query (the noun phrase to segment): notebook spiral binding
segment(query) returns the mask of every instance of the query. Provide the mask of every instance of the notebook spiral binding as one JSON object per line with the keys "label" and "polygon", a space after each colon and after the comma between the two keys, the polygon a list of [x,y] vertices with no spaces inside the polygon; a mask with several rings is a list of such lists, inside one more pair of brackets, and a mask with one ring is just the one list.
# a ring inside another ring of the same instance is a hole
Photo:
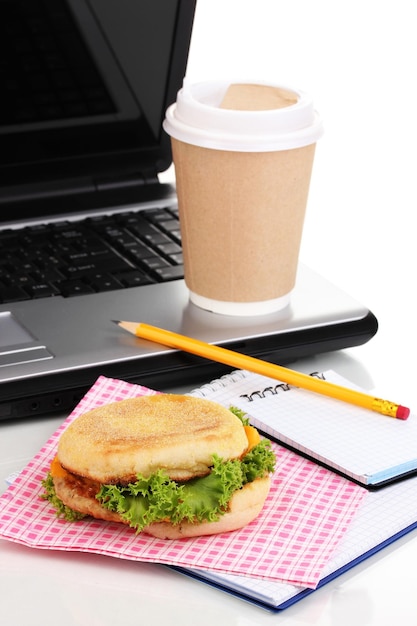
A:
{"label": "notebook spiral binding", "polygon": [[246,378],[248,373],[243,370],[235,370],[231,372],[209,382],[210,383],[205,384],[198,388],[192,390],[188,395],[198,396],[203,398],[219,389],[227,387],[231,382],[237,382]]}
{"label": "notebook spiral binding", "polygon": [[[278,383],[277,385],[273,385],[266,387],[262,389],[256,390],[248,394],[241,394],[239,397],[243,398],[248,400],[248,402],[253,402],[257,398],[261,399],[269,395],[278,395],[281,391],[285,392],[290,390],[294,387],[286,383]],[[324,374],[319,372],[314,372],[309,374],[312,377],[321,378],[319,379],[325,380]]]}
{"label": "notebook spiral binding", "polygon": [[238,397],[243,398],[248,400],[248,402],[253,402],[256,397],[261,399],[268,395],[277,395],[282,391],[288,391],[292,388],[289,384],[285,383],[281,383],[274,386],[269,386],[262,389],[253,391],[249,394],[242,394]]}
{"label": "notebook spiral binding", "polygon": [[[230,383],[237,382],[246,378],[249,373],[244,370],[234,370],[234,371],[225,375],[191,391],[190,395],[198,396],[203,398],[222,388],[227,387]],[[239,397],[246,399],[250,402],[254,401],[255,398],[261,399],[269,395],[277,395],[281,392],[285,392],[291,390],[292,386],[287,383],[278,383],[275,385],[271,385],[261,389],[255,390],[247,394],[241,394]],[[311,372],[310,376],[325,380],[324,374],[320,372]]]}

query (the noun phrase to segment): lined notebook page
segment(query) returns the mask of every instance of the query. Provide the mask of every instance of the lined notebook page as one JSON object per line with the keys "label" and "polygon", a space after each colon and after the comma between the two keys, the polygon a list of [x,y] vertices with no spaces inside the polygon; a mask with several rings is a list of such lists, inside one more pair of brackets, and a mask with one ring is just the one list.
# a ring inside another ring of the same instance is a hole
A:
{"label": "lined notebook page", "polygon": [[[238,371],[193,391],[193,395],[204,396],[227,406],[235,405],[250,415],[252,424],[272,437],[287,445],[365,485],[376,485],[417,469],[417,415],[412,415],[405,421],[384,416],[374,412],[308,391],[283,384],[278,381],[246,371]],[[342,386],[355,388],[353,384],[334,372],[325,372],[324,378]]]}

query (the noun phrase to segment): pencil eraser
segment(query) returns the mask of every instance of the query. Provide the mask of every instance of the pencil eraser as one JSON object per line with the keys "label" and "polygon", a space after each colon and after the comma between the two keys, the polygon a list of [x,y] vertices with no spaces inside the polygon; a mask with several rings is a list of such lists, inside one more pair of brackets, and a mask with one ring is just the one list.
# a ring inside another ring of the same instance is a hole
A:
{"label": "pencil eraser", "polygon": [[396,418],[403,420],[405,420],[409,417],[410,413],[410,409],[406,407],[399,405],[396,414]]}

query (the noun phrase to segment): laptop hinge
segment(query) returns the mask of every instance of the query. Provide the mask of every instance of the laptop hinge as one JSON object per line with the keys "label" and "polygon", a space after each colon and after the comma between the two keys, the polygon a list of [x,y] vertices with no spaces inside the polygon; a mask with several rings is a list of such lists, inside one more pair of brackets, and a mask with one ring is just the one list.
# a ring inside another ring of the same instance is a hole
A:
{"label": "laptop hinge", "polygon": [[0,190],[0,204],[6,204],[25,201],[33,201],[39,199],[45,199],[58,197],[63,195],[73,195],[83,193],[90,193],[94,191],[94,184],[92,180],[86,177],[82,179],[66,180],[59,180],[52,182],[42,182],[24,185],[16,185],[4,187]]}
{"label": "laptop hinge", "polygon": [[52,182],[41,182],[28,185],[17,185],[9,186],[0,190],[0,205],[28,201],[45,200],[54,198],[89,194],[108,191],[133,190],[134,188],[160,183],[157,174],[132,174],[130,173],[122,176],[99,177],[94,179],[89,177],[73,179],[59,180]]}
{"label": "laptop hinge", "polygon": [[126,189],[151,184],[156,184],[160,182],[157,175],[152,173],[136,174],[138,173],[132,174],[130,173],[122,176],[115,176],[99,177],[94,180],[96,189],[98,192],[122,189]]}

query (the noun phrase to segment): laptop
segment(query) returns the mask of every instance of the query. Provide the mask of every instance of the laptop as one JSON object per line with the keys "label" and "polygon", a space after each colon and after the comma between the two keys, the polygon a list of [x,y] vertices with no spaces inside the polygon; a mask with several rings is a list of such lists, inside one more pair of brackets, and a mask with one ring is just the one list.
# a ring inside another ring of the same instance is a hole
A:
{"label": "laptop", "polygon": [[226,366],[135,338],[119,329],[111,320],[142,321],[280,364],[317,353],[358,345],[367,341],[377,332],[377,320],[371,311],[306,266],[301,266],[290,307],[278,313],[244,318],[221,316],[191,305],[183,278],[180,232],[174,186],[160,183],[159,174],[171,165],[170,143],[161,126],[166,109],[175,99],[185,73],[196,0],[0,0],[1,95],[0,106],[0,418],[4,421],[70,410],[100,374],[163,389],[179,384],[191,385],[223,375]]}

